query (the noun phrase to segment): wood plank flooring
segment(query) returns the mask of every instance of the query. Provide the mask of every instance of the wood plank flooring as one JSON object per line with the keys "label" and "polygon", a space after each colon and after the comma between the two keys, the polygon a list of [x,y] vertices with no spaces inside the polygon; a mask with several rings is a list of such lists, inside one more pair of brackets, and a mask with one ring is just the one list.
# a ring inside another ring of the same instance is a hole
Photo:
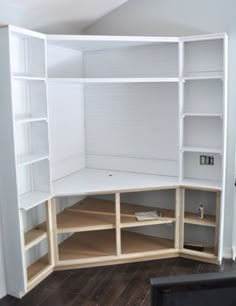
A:
{"label": "wood plank flooring", "polygon": [[75,270],[55,272],[29,293],[21,300],[8,296],[0,300],[0,306],[112,306],[150,306],[150,289],[149,279],[152,277],[183,274],[212,272],[223,271],[236,271],[236,263],[226,259],[221,266],[197,262],[181,258],[171,259],[145,262],[103,267]]}

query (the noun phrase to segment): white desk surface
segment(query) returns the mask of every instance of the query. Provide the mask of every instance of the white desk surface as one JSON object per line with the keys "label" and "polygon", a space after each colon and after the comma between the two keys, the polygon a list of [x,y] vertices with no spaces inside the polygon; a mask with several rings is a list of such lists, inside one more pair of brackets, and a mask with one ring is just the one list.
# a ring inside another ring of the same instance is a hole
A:
{"label": "white desk surface", "polygon": [[74,173],[52,183],[52,194],[57,197],[64,196],[69,196],[110,193],[121,192],[125,192],[160,189],[169,189],[181,186],[197,188],[202,188],[216,190],[222,190],[219,182],[187,179],[180,183],[178,177],[173,177],[153,175],[133,173],[116,171],[93,169],[84,169],[75,173]]}

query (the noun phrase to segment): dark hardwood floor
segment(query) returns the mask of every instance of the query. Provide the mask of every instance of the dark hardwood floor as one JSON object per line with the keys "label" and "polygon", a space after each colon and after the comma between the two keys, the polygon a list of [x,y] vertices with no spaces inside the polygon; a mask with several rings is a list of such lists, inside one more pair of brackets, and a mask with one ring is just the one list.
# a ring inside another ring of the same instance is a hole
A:
{"label": "dark hardwood floor", "polygon": [[203,263],[180,258],[175,259],[171,259],[121,265],[65,271],[55,272],[29,293],[21,300],[8,296],[0,300],[0,306],[63,306],[111,306],[150,306],[150,287],[149,280],[151,277],[171,275],[223,271],[229,271],[236,270],[236,265],[233,261],[225,260],[221,266]]}

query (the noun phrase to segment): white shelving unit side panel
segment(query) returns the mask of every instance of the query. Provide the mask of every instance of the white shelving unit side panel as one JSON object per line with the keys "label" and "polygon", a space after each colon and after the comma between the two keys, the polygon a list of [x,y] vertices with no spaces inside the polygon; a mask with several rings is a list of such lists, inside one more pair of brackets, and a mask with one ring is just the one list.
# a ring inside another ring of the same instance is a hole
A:
{"label": "white shelving unit side panel", "polygon": [[14,129],[12,105],[12,97],[10,51],[11,46],[10,43],[9,29],[6,27],[0,29],[0,47],[1,51],[0,64],[1,69],[0,74],[1,81],[0,83],[1,101],[0,124],[0,141],[3,146],[4,144],[4,150],[1,150],[0,158],[1,176],[1,206],[1,221],[3,230],[4,248],[5,265],[7,277],[7,293],[19,297],[26,291],[26,285],[25,264],[23,251],[22,228],[19,214],[17,188],[16,175],[16,164],[14,144]]}
{"label": "white shelving unit side panel", "polygon": [[[210,100],[211,102],[210,106],[208,110],[212,112],[214,104],[213,99],[215,96],[216,100],[217,112],[220,110],[222,113],[222,117],[223,121],[220,133],[221,135],[221,144],[220,146],[222,150],[221,159],[221,166],[218,170],[220,177],[219,186],[222,191],[221,194],[220,222],[219,239],[219,244],[218,259],[221,263],[223,255],[223,242],[224,220],[225,193],[226,175],[226,165],[227,143],[226,141],[227,137],[227,110],[228,88],[228,37],[226,33],[219,34],[209,34],[193,36],[185,37],[179,39],[186,43],[197,42],[197,43],[206,41],[205,47],[208,42],[213,41],[213,43],[220,45],[218,52],[216,47],[213,49],[214,57],[212,57],[212,52],[206,52],[209,56],[211,65],[216,67],[215,73],[222,73],[222,80],[207,80],[207,82],[212,82],[212,89],[214,89],[214,82],[218,82],[219,85],[221,81],[221,86],[216,87]],[[199,99],[199,103],[204,100],[204,96],[203,99]],[[206,89],[209,94],[210,90]],[[190,179],[185,181],[191,181]]]}
{"label": "white shelving unit side panel", "polygon": [[224,244],[223,246],[224,226],[225,207],[226,185],[226,177],[227,155],[227,128],[228,124],[227,120],[228,114],[228,37],[225,33],[224,42],[224,50],[223,55],[224,73],[223,84],[224,82],[223,89],[223,129],[222,146],[223,150],[222,159],[222,192],[221,197],[220,218],[219,243],[219,252],[218,257],[219,261],[221,261],[223,257],[223,250]]}

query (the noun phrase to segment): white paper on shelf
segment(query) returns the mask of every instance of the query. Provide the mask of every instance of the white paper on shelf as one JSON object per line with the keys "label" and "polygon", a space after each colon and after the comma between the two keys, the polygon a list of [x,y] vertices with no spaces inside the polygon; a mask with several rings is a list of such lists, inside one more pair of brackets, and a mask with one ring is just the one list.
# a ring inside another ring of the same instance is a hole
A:
{"label": "white paper on shelf", "polygon": [[141,212],[135,213],[135,216],[138,221],[144,221],[151,220],[160,219],[161,217],[159,216],[157,211],[149,211],[147,212]]}

